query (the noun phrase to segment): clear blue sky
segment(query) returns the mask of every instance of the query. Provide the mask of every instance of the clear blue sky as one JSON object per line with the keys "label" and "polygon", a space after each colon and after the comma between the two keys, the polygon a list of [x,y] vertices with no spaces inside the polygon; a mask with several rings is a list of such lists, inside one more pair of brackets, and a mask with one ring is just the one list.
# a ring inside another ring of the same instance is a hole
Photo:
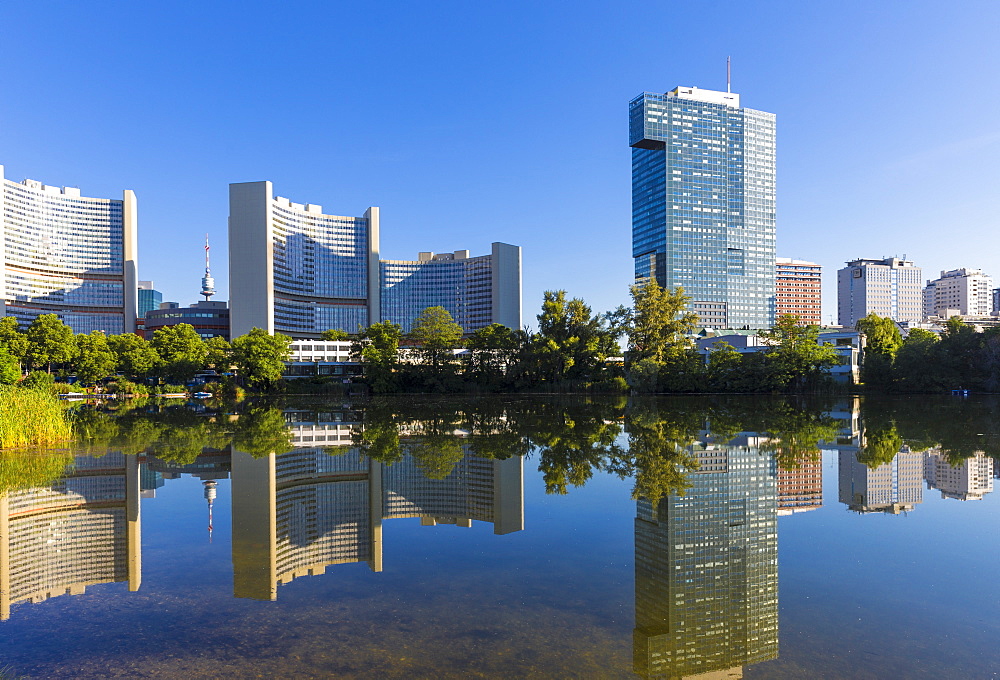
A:
{"label": "clear blue sky", "polygon": [[359,215],[371,204],[382,207],[382,256],[410,260],[421,250],[486,252],[494,239],[524,246],[524,319],[534,321],[543,290],[563,288],[602,311],[626,302],[630,278],[630,153],[627,143],[627,103],[635,94],[687,85],[723,89],[727,54],[733,58],[733,88],[748,106],[778,114],[778,254],[824,264],[824,321],[835,311],[835,272],[848,258],[908,255],[933,279],[939,269],[978,266],[1000,279],[998,75],[1000,71],[1000,4],[989,2],[616,2],[263,3],[251,1],[208,3],[2,3],[0,7],[0,156],[9,179],[79,186],[85,195],[117,197],[125,187],[136,191],[139,202],[141,279],[153,279],[166,298],[187,304],[196,300],[202,268],[202,238],[210,232],[220,297],[227,297],[226,225],[229,182],[270,179],[281,196],[321,204],[328,213]]}

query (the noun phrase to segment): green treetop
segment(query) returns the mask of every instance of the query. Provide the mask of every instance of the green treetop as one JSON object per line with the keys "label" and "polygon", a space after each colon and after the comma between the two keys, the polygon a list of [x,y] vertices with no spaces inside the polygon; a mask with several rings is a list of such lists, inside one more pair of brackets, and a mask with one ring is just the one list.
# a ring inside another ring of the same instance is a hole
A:
{"label": "green treetop", "polygon": [[626,331],[629,337],[629,347],[630,361],[637,363],[644,359],[651,359],[662,364],[690,350],[693,344],[687,336],[693,331],[698,319],[696,314],[685,310],[690,300],[681,287],[671,291],[661,288],[654,278],[649,278],[644,284],[632,286],[630,290],[633,301],[633,308],[626,311]]}
{"label": "green treetop", "polygon": [[272,335],[259,328],[253,328],[250,332],[233,340],[232,345],[232,359],[242,377],[250,387],[264,387],[274,384],[280,379],[284,369],[284,361],[289,357],[292,338],[279,332]]}
{"label": "green treetop", "polygon": [[232,348],[230,344],[226,339],[219,336],[215,336],[205,341],[206,349],[206,362],[208,366],[212,367],[219,372],[225,372],[229,371],[232,361]]}
{"label": "green treetop", "polygon": [[402,337],[402,328],[389,320],[373,324],[365,329],[360,328],[352,347],[352,353],[363,362],[368,382],[373,390],[378,393],[392,392],[396,386],[395,369],[398,363],[399,343]]}
{"label": "green treetop", "polygon": [[89,334],[79,334],[76,338],[77,352],[73,362],[78,378],[82,384],[92,384],[113,374],[116,368],[117,359],[109,344],[108,339],[102,331],[93,331]]}
{"label": "green treetop", "polygon": [[108,344],[111,351],[115,354],[117,361],[117,370],[132,380],[142,379],[151,375],[160,363],[160,356],[150,343],[140,336],[131,333],[109,336]]}
{"label": "green treetop", "polygon": [[46,367],[51,374],[52,365],[67,363],[72,359],[76,351],[74,333],[56,314],[44,314],[36,317],[32,322],[26,332],[26,336],[29,344],[25,357],[27,362],[34,368]]}
{"label": "green treetop", "polygon": [[155,330],[152,345],[158,354],[162,362],[162,373],[167,377],[184,381],[189,380],[205,366],[207,350],[204,342],[191,324],[179,324]]}
{"label": "green treetop", "polygon": [[349,339],[349,335],[346,331],[338,329],[330,329],[325,331],[321,335],[321,339],[325,341],[344,341]]}
{"label": "green treetop", "polygon": [[458,344],[462,337],[463,329],[454,320],[450,313],[442,306],[433,306],[425,309],[414,320],[409,336],[413,340],[420,343],[421,349],[437,373],[443,364],[449,362],[452,357],[452,351]]}
{"label": "green treetop", "polygon": [[29,341],[25,334],[21,332],[17,318],[8,316],[0,319],[0,346],[4,346],[11,356],[20,364],[24,362],[26,354],[29,348]]}

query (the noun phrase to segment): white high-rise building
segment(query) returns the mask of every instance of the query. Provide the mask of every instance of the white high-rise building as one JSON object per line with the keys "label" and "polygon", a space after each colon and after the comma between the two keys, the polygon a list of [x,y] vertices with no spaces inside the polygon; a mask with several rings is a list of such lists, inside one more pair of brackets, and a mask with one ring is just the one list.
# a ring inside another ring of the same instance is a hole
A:
{"label": "white high-rise building", "polygon": [[78,334],[99,330],[112,335],[135,331],[138,305],[136,197],[131,190],[124,190],[122,199],[83,197],[79,188],[50,186],[34,180],[14,182],[4,178],[4,167],[0,166],[0,299],[0,316],[15,316],[23,327],[42,314],[56,314]]}
{"label": "white high-rise building", "polygon": [[922,270],[911,261],[893,257],[881,259],[860,259],[848,262],[846,267],[838,270],[838,323],[843,326],[854,327],[858,320],[873,312],[882,317],[887,317],[899,322],[918,322],[923,320]]}
{"label": "white high-rise building", "polygon": [[993,279],[978,269],[967,269],[963,268],[949,271],[942,271],[939,279],[928,280],[923,292],[923,318],[935,317],[946,318],[957,315],[962,316],[987,316],[991,313],[993,305]]}
{"label": "white high-rise building", "polygon": [[324,330],[339,329],[352,333],[379,320],[379,208],[371,207],[360,217],[347,217],[324,214],[320,205],[295,203],[285,198],[274,196],[271,181],[230,184],[229,236],[231,337],[240,337],[256,327],[271,333],[280,332],[296,338],[317,338]]}

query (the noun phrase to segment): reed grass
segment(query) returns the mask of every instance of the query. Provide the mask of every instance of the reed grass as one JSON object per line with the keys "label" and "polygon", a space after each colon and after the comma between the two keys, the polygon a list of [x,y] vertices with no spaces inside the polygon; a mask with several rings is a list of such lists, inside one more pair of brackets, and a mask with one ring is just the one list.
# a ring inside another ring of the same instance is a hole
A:
{"label": "reed grass", "polygon": [[0,449],[30,446],[48,446],[68,441],[72,435],[72,428],[66,412],[66,405],[54,395],[46,391],[9,386],[0,386]]}
{"label": "reed grass", "polygon": [[[65,475],[74,462],[74,456],[67,451],[22,450],[0,451],[0,496],[19,490],[48,487]],[[0,680],[4,680],[4,676],[0,674]]]}

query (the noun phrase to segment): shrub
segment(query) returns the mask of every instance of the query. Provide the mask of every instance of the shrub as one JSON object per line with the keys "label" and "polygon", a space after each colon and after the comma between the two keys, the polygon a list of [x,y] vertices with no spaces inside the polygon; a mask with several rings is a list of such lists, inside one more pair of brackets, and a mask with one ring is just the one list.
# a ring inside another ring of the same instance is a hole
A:
{"label": "shrub", "polygon": [[40,371],[36,370],[29,373],[21,383],[21,386],[32,389],[46,389],[50,391],[54,390],[55,379],[52,375],[44,371]]}

